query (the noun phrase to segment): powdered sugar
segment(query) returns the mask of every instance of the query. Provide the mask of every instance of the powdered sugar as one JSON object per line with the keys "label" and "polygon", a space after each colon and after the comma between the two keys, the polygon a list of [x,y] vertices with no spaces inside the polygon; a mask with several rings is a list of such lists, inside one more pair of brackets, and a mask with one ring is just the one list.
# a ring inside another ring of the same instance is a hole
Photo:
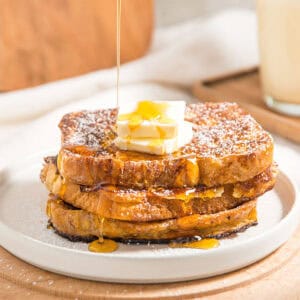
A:
{"label": "powdered sugar", "polygon": [[[205,103],[203,104],[192,104],[187,106],[186,113],[186,120],[194,123],[194,138],[192,142],[182,148],[179,154],[193,154],[199,157],[222,157],[232,155],[247,154],[264,148],[272,142],[272,139],[250,115],[246,113],[235,103]],[[62,132],[62,146],[86,146],[103,154],[103,149],[110,152],[115,150],[112,144],[116,134],[115,130],[117,111],[116,109],[105,109],[94,111],[84,111],[76,113],[71,113],[64,116],[60,124]]]}

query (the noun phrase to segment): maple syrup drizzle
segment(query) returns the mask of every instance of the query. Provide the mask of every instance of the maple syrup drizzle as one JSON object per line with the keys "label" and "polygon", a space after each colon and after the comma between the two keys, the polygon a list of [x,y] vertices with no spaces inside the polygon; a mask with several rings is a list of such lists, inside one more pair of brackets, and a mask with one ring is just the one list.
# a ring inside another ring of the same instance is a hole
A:
{"label": "maple syrup drizzle", "polygon": [[143,101],[138,102],[136,109],[132,112],[127,114],[122,114],[118,116],[118,120],[122,121],[127,120],[129,121],[129,125],[131,125],[135,127],[141,124],[143,120],[154,121],[158,121],[159,123],[170,124],[174,123],[176,121],[166,116],[166,112],[168,107],[168,104],[164,103],[158,103],[151,101],[147,100],[143,100]]}
{"label": "maple syrup drizzle", "polygon": [[121,34],[121,6],[122,2],[121,0],[117,0],[117,13],[116,20],[117,18],[116,27],[116,52],[117,70],[117,76],[116,89],[116,93],[117,109],[119,106],[119,87],[120,69],[120,60]]}
{"label": "maple syrup drizzle", "polygon": [[163,139],[152,139],[149,143],[149,147],[153,149],[151,150],[155,150],[155,147],[158,146],[162,145],[164,141]]}
{"label": "maple syrup drizzle", "polygon": [[[118,120],[121,121],[128,120],[128,126],[131,131],[133,131],[140,127],[140,126],[144,120],[151,121],[156,121],[160,123],[169,124],[176,122],[165,115],[168,105],[164,103],[155,103],[151,101],[145,100],[141,101],[137,104],[136,110],[131,113],[126,114],[122,114],[118,116]],[[160,137],[153,139],[149,142],[149,147],[154,148],[163,144],[166,134],[163,129],[157,126],[157,130],[159,133]],[[130,144],[131,140],[129,136],[127,139],[127,143]]]}
{"label": "maple syrup drizzle", "polygon": [[195,241],[182,243],[172,242],[169,245],[170,248],[188,248],[201,249],[206,250],[218,247],[220,244],[219,240],[211,238],[206,238],[208,239],[203,239]]}
{"label": "maple syrup drizzle", "polygon": [[60,189],[58,194],[59,196],[59,197],[63,198],[66,192],[67,187],[64,181],[61,183]]}
{"label": "maple syrup drizzle", "polygon": [[157,126],[156,128],[159,133],[160,137],[160,139],[165,139],[166,137],[166,133],[161,127]]}
{"label": "maple syrup drizzle", "polygon": [[101,217],[100,220],[100,228],[99,239],[98,239],[100,243],[104,241],[103,232],[105,218],[103,217]]}
{"label": "maple syrup drizzle", "polygon": [[46,211],[46,213],[49,219],[51,218],[51,214],[52,215],[50,202],[47,202]]}
{"label": "maple syrup drizzle", "polygon": [[92,252],[103,253],[108,253],[116,251],[118,248],[118,244],[114,241],[109,239],[105,239],[103,236],[104,232],[104,226],[105,218],[103,217],[99,217],[99,221],[100,225],[99,230],[99,238],[96,240],[88,244],[88,250]]}

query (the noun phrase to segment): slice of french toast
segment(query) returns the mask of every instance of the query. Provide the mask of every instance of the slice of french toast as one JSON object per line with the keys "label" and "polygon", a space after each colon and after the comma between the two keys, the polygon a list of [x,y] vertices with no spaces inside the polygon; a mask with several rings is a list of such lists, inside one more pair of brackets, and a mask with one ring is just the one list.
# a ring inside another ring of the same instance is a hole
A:
{"label": "slice of french toast", "polygon": [[202,238],[211,237],[222,238],[232,233],[241,231],[252,225],[257,224],[256,205],[256,200],[249,201],[233,209],[224,211],[214,214],[202,215],[196,214],[180,218],[154,222],[132,222],[101,218],[95,214],[89,213],[83,210],[73,209],[61,200],[50,195],[47,204],[47,212],[50,223],[58,233],[72,240],[91,240],[100,237],[105,237],[115,239],[128,240],[132,239],[137,240],[146,240],[157,241],[197,236],[201,236]]}
{"label": "slice of french toast", "polygon": [[208,186],[213,186],[245,181],[259,174],[265,170],[272,164],[273,156],[273,139],[253,118],[234,103],[203,103],[186,106],[185,120],[193,123],[193,140],[173,154],[160,156],[127,151],[121,151],[115,146],[117,109],[106,109],[94,111],[84,111],[68,114],[63,117],[59,125],[62,133],[62,147],[58,156],[58,166],[60,174],[69,181],[84,185],[107,184],[118,185],[133,188],[162,187],[192,187],[201,184]]}
{"label": "slice of french toast", "polygon": [[127,188],[112,186],[81,186],[67,181],[59,174],[53,158],[47,158],[44,166],[41,172],[41,179],[49,191],[51,193],[63,200],[67,203],[102,217],[122,220],[143,222],[176,218],[194,214],[212,214],[221,211],[233,208],[245,202],[258,197],[267,191],[273,188],[277,172],[277,168],[275,164],[263,172],[248,181],[209,188],[204,186],[199,186],[195,188],[176,188],[172,189],[154,188],[146,190],[135,190]]}

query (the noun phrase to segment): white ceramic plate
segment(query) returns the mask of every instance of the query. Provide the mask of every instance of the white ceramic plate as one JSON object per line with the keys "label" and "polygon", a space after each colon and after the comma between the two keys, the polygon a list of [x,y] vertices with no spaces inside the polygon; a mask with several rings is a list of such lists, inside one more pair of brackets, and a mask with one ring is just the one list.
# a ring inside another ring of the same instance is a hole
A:
{"label": "white ceramic plate", "polygon": [[53,231],[46,228],[47,220],[45,213],[45,206],[47,198],[47,192],[39,180],[39,174],[42,164],[42,154],[6,169],[5,181],[1,183],[0,192],[0,242],[3,247],[21,259],[44,269],[58,273],[80,278],[112,282],[137,283],[151,283],[172,282],[203,278],[221,274],[241,268],[261,259],[272,252],[285,242],[292,234],[298,225],[300,218],[300,207],[295,186],[285,174],[281,173],[278,177],[275,189],[261,197],[258,203],[258,211],[259,225],[249,228],[246,232],[238,234],[233,238],[221,240],[221,244],[219,248],[208,250],[186,249],[171,249],[164,245],[128,245],[120,244],[119,250],[113,253],[105,254],[92,253],[87,251],[87,243],[72,243],[56,235]]}

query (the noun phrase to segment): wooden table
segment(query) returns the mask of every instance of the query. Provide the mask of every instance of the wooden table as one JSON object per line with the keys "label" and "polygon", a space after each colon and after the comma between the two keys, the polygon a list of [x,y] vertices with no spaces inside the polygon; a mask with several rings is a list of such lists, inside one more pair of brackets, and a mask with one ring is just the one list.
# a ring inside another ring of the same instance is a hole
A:
{"label": "wooden table", "polygon": [[193,94],[202,101],[212,101],[217,102],[232,101],[236,102],[246,110],[268,131],[278,134],[295,142],[300,143],[300,118],[288,116],[271,111],[264,103],[262,89],[260,83],[257,67],[252,69],[244,70],[235,73],[227,74],[207,80],[204,82],[198,82],[193,85]]}
{"label": "wooden table", "polygon": [[263,260],[241,270],[208,279],[169,284],[138,285],[100,283],[74,279],[44,271],[23,262],[7,252],[0,247],[0,299],[57,299],[56,295],[61,299],[158,299],[191,299],[203,296],[207,299],[225,300],[230,299],[300,299],[300,294],[300,226],[294,236],[283,246]]}

